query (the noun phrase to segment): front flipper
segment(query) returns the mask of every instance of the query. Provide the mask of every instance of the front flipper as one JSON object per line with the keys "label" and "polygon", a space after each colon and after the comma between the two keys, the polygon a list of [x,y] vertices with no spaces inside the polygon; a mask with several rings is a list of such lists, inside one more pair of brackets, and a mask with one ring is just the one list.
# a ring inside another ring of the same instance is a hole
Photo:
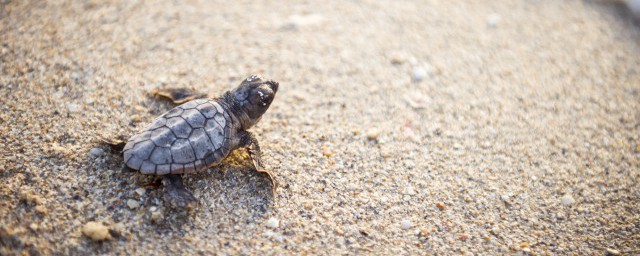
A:
{"label": "front flipper", "polygon": [[180,208],[189,210],[193,209],[197,206],[198,202],[191,192],[190,192],[184,187],[182,177],[179,175],[168,174],[163,176],[162,182],[164,186],[164,199],[166,203],[170,206],[174,208]]}
{"label": "front flipper", "polygon": [[258,172],[265,173],[268,175],[272,185],[272,192],[274,197],[277,186],[273,173],[265,168],[261,160],[261,152],[260,147],[257,140],[253,134],[247,131],[243,131],[237,134],[240,136],[240,143],[239,147],[246,147],[249,155],[252,160],[253,164]]}
{"label": "front flipper", "polygon": [[175,104],[182,104],[192,100],[202,98],[206,98],[207,96],[206,94],[198,92],[194,90],[185,88],[166,88],[162,89],[155,89],[151,92],[154,96],[158,96],[169,99]]}

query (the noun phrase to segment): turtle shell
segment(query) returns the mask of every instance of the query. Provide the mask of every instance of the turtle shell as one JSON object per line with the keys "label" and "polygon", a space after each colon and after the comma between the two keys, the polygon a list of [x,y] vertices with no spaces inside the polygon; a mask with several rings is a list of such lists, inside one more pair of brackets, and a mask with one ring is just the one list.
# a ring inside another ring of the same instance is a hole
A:
{"label": "turtle shell", "polygon": [[123,150],[125,163],[131,169],[138,170],[142,173],[159,175],[170,174],[181,174],[199,171],[220,162],[230,152],[229,147],[231,132],[231,120],[228,114],[219,103],[211,99],[197,99],[178,106],[155,119],[147,128],[129,139]]}

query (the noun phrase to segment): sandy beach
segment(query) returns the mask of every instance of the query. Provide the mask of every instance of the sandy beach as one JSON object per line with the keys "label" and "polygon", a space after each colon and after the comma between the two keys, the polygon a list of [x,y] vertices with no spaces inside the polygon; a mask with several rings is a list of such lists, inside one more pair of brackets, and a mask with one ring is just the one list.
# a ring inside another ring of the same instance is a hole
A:
{"label": "sandy beach", "polygon": [[[0,255],[456,255],[636,255],[640,253],[640,23],[620,1],[595,0],[539,1],[271,1],[28,1],[0,0]],[[123,156],[99,141],[101,137],[132,136],[173,105],[150,94],[155,89],[185,87],[216,96],[235,87],[251,73],[280,81],[279,93],[260,123],[252,129],[260,141],[266,167],[273,172],[279,185],[274,196],[268,177],[253,170],[240,151],[220,166],[185,176],[185,183],[201,204],[193,212],[167,208],[162,199],[162,188],[153,184],[156,177],[122,171]]]}

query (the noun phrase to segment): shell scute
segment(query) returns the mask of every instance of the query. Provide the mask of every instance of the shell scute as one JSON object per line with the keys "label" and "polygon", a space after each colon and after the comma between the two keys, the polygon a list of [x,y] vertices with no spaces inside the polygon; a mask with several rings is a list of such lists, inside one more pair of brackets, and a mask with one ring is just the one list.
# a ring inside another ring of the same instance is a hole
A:
{"label": "shell scute", "polygon": [[188,102],[169,111],[154,120],[146,130],[132,137],[125,146],[124,156],[127,166],[140,171],[145,174],[153,174],[157,175],[189,173],[199,171],[220,161],[229,152],[229,114],[225,112],[220,104],[210,99],[199,99]]}

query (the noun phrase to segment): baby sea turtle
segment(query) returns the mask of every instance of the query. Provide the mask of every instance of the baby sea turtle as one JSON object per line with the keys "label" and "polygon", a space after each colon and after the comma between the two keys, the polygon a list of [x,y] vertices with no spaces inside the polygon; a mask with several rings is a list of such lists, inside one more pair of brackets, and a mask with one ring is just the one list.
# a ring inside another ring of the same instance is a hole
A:
{"label": "baby sea turtle", "polygon": [[143,174],[162,175],[162,183],[164,187],[164,200],[173,207],[186,208],[193,208],[197,202],[194,196],[183,185],[181,174],[201,171],[219,163],[234,149],[246,147],[257,171],[267,173],[275,191],[275,181],[272,175],[262,164],[260,147],[255,136],[247,130],[256,124],[267,110],[275,97],[279,84],[271,80],[265,80],[258,76],[252,75],[241,82],[239,86],[217,98],[198,98],[204,95],[178,89],[159,91],[155,93],[171,99],[176,103],[185,103],[176,107],[156,118],[146,129],[130,138],[123,149],[124,160],[127,168],[139,171]]}

